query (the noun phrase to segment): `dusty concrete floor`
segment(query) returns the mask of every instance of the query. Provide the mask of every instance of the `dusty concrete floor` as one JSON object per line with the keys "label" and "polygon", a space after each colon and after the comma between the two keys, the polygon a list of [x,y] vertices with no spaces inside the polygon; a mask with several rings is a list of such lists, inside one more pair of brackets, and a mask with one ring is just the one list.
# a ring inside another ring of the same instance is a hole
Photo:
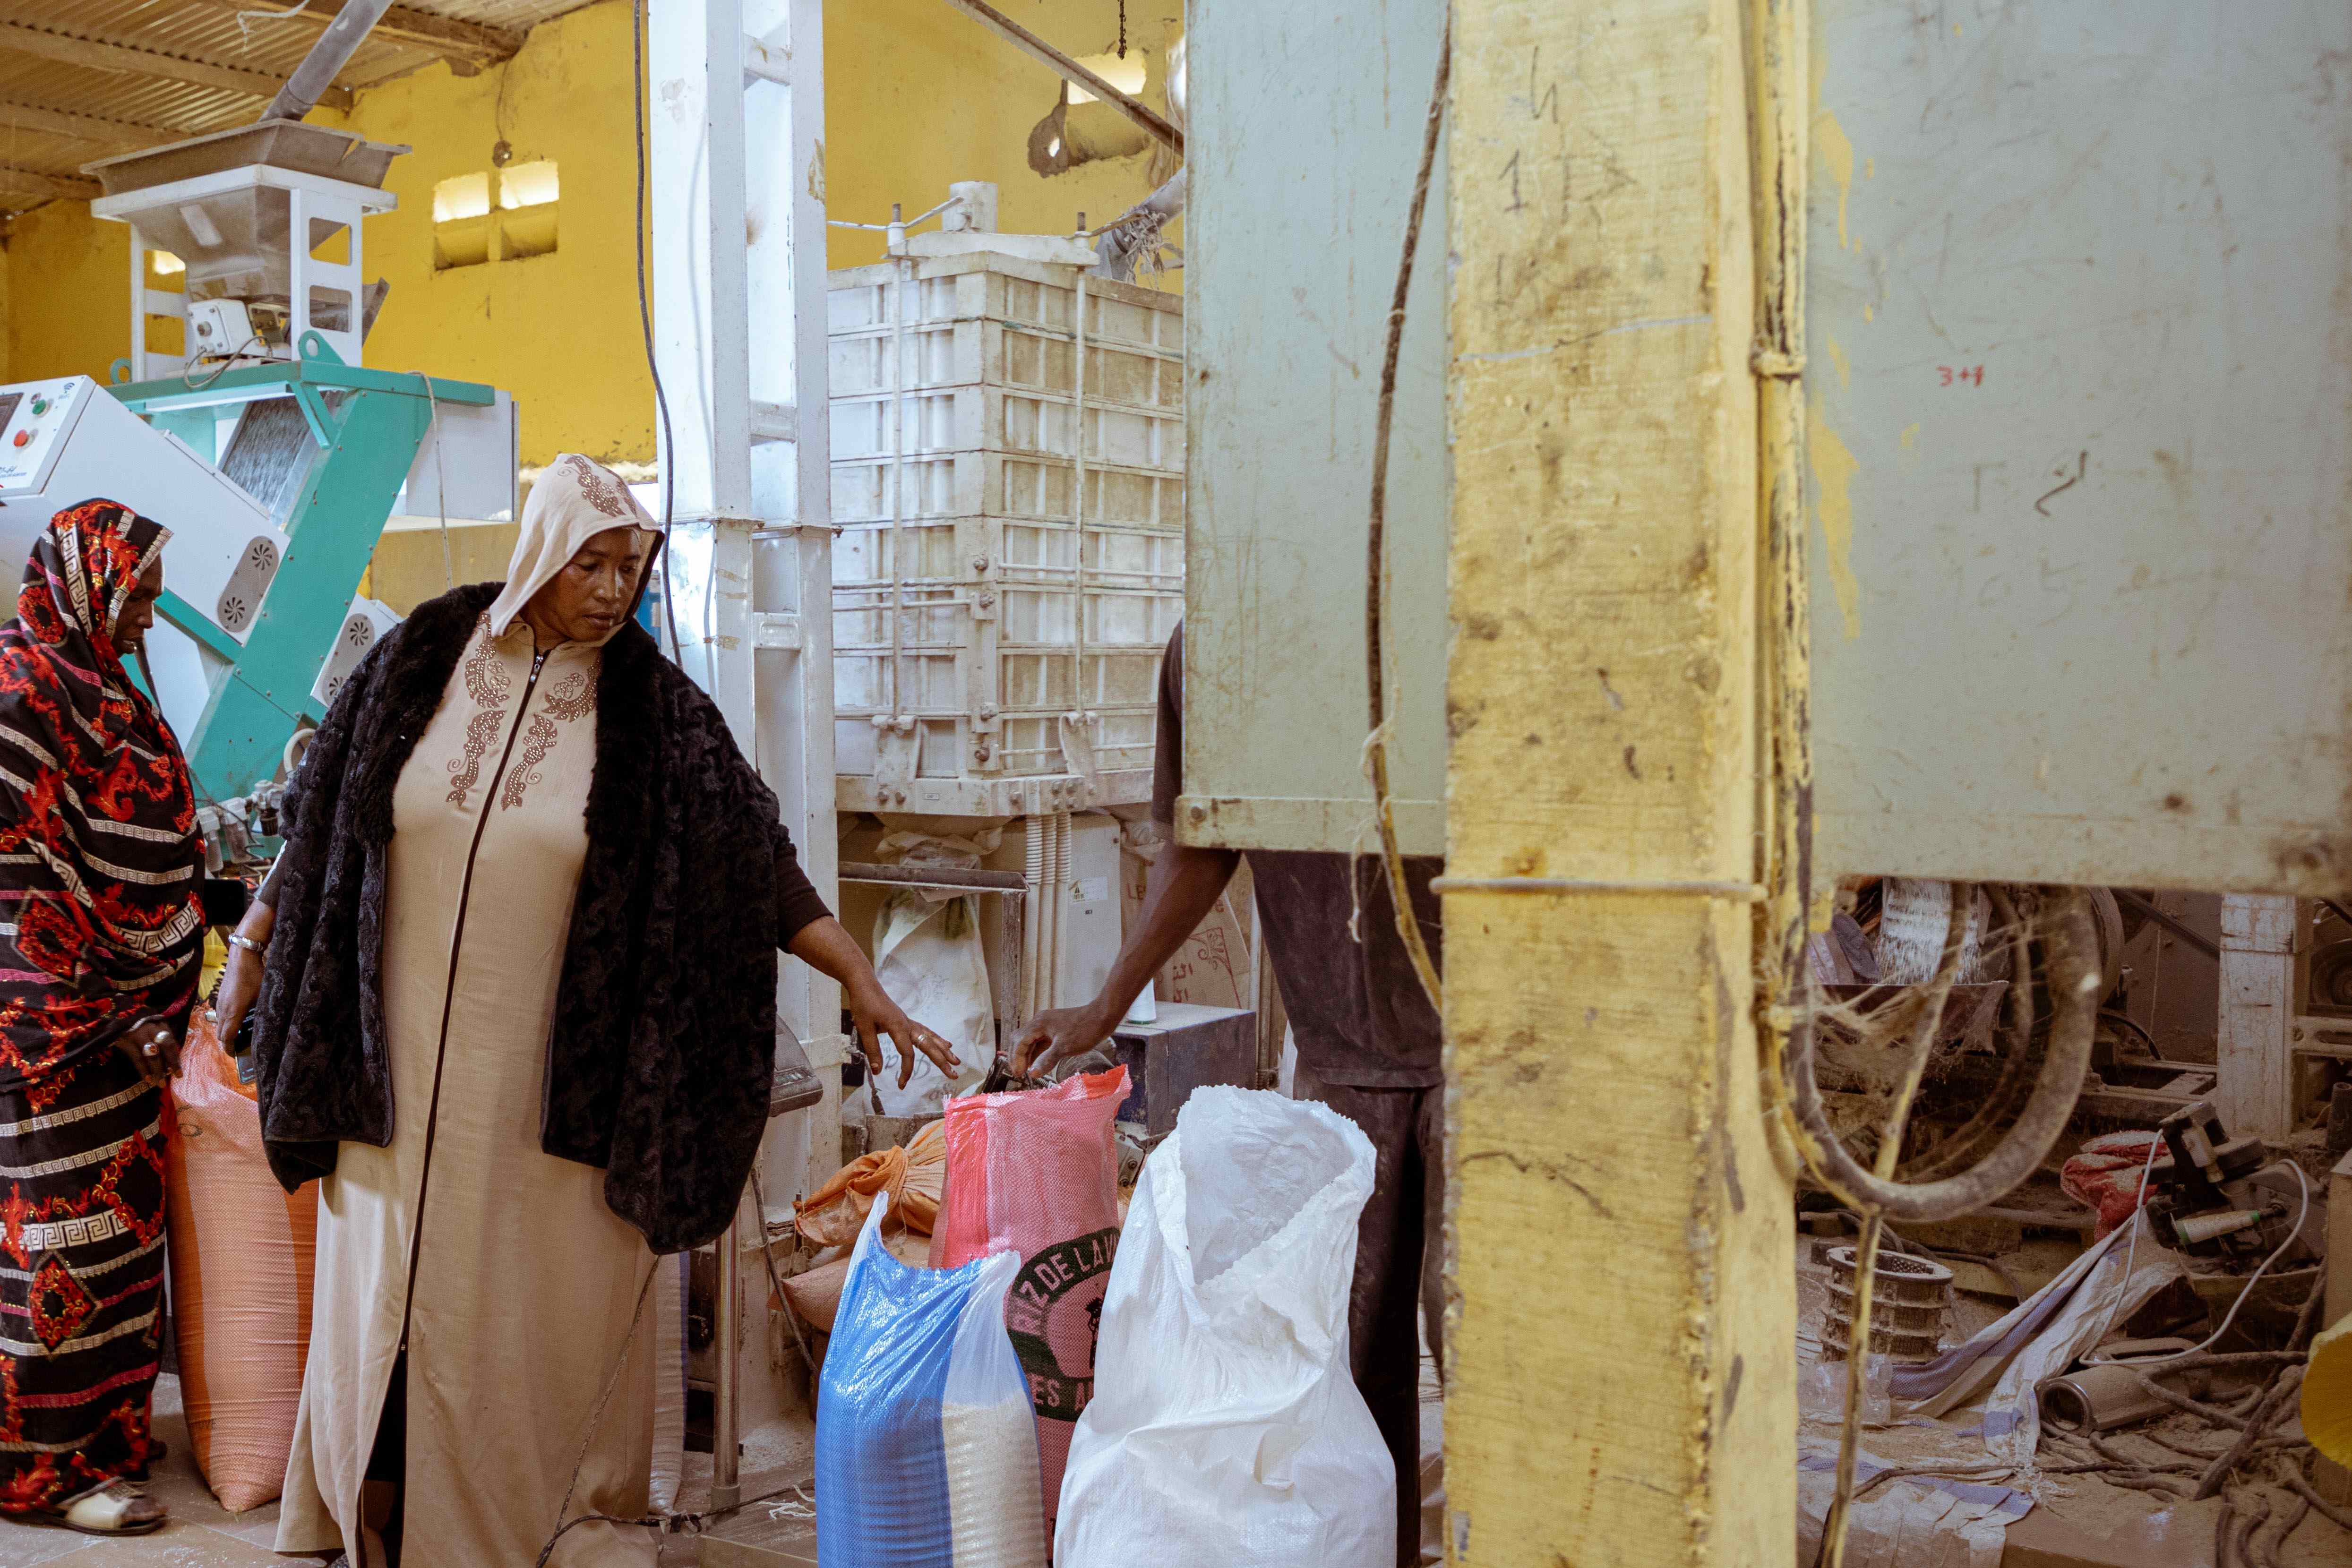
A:
{"label": "dusty concrete floor", "polygon": [[[0,1568],[42,1568],[54,1563],[79,1568],[242,1568],[269,1563],[277,1568],[305,1568],[329,1560],[305,1556],[282,1556],[271,1551],[279,1511],[275,1502],[238,1514],[230,1514],[217,1504],[195,1467],[182,1409],[178,1378],[166,1375],[158,1381],[153,1407],[154,1430],[172,1448],[151,1484],[152,1493],[168,1507],[172,1521],[162,1531],[139,1539],[100,1540],[61,1529],[0,1520]],[[681,1539],[665,1542],[659,1568],[693,1568],[698,1562],[696,1542]],[[697,1493],[708,1490],[709,1457],[689,1454],[687,1487]]]}
{"label": "dusty concrete floor", "polygon": [[161,1531],[138,1539],[100,1540],[62,1529],[0,1521],[0,1564],[18,1568],[62,1563],[72,1568],[109,1568],[115,1564],[142,1564],[155,1568],[240,1568],[270,1563],[282,1568],[300,1568],[320,1559],[278,1555],[269,1549],[277,1529],[278,1506],[274,1503],[236,1516],[219,1507],[195,1469],[182,1410],[178,1378],[166,1375],[158,1382],[153,1407],[154,1431],[170,1445],[171,1452],[151,1484],[151,1491],[170,1510],[171,1522]]}

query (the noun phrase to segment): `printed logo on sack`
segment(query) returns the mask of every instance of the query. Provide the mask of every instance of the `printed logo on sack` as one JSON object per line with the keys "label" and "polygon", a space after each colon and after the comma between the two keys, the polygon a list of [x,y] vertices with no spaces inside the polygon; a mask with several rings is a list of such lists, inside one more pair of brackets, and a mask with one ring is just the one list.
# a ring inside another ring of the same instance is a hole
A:
{"label": "printed logo on sack", "polygon": [[1103,1296],[1119,1234],[1116,1226],[1055,1245],[1027,1259],[1006,1300],[1007,1333],[1025,1373],[1036,1417],[1074,1423],[1092,1396],[1094,1358]]}

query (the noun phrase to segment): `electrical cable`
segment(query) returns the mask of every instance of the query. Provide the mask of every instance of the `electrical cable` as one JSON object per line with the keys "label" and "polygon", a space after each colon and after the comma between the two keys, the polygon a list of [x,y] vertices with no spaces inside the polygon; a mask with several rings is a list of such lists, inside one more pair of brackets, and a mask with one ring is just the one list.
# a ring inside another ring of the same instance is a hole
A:
{"label": "electrical cable", "polygon": [[646,0],[633,0],[633,93],[635,141],[635,225],[636,284],[646,360],[655,392],[661,435],[660,462],[662,486],[661,535],[661,579],[664,625],[669,636],[673,663],[683,662],[671,590],[671,536],[674,502],[675,442],[669,408],[657,361],[651,321],[646,261],[648,151],[646,131],[644,40],[648,20]]}
{"label": "electrical cable", "polygon": [[196,356],[184,361],[179,379],[188,390],[200,392],[211,389],[243,360],[247,347],[259,345],[266,352],[255,358],[267,362],[269,357],[267,353],[268,341],[257,334],[250,336],[227,354],[220,357],[219,366],[201,383],[190,380],[190,366],[202,361],[203,356]]}
{"label": "electrical cable", "polygon": [[778,1310],[785,1319],[812,1380],[813,1388],[818,1376],[818,1368],[798,1326],[797,1315],[786,1297],[775,1267],[766,1232],[766,1207],[758,1161],[755,1157],[751,1173],[753,1194],[761,1227],[761,1252]]}
{"label": "electrical cable", "polygon": [[[1856,1246],[1852,1313],[1847,1340],[1847,1374],[1833,1497],[1824,1521],[1822,1547],[1826,1568],[1841,1568],[1855,1488],[1864,1385],[1869,1375],[1873,1341],[1872,1323],[1877,1255],[1886,1218],[1883,1210],[1864,1207],[1861,1239]],[[1954,883],[1944,943],[1937,971],[1926,988],[1919,1020],[1912,1032],[1912,1054],[1890,1108],[1874,1161],[1880,1179],[1891,1177],[1898,1163],[1905,1129],[1940,1029],[1945,1007],[1962,962],[1975,904],[1973,884]]]}
{"label": "electrical cable", "polygon": [[[599,1512],[585,1513],[560,1523],[542,1547],[533,1568],[544,1568],[561,1539],[573,1528],[595,1522],[651,1529],[661,1534],[698,1534],[713,1521],[752,1505],[790,1494],[802,1495],[797,1483],[745,1499],[726,1508],[692,1512],[651,1512],[635,1516],[618,1516]],[[661,1260],[656,1258],[639,1291],[630,1326],[611,1376],[592,1416],[558,1514],[559,1521],[569,1508],[596,1429],[627,1362],[650,1286],[661,1271]],[[774,1277],[772,1261],[770,1269],[772,1282]],[[764,1215],[764,1199],[759,1199]],[[781,1285],[775,1286],[781,1300]]]}
{"label": "electrical cable", "polygon": [[1432,1008],[1443,1014],[1442,983],[1419,927],[1397,838],[1388,769],[1384,622],[1389,583],[1386,546],[1387,472],[1400,355],[1410,286],[1441,132],[1451,67],[1451,0],[1442,16],[1438,57],[1388,324],[1372,451],[1367,550],[1366,627],[1369,729],[1362,754],[1374,793],[1374,809],[1397,931]]}
{"label": "electrical cable", "polygon": [[2111,1009],[2102,1009],[2097,1015],[2100,1019],[2121,1025],[2138,1036],[2147,1048],[2152,1059],[2159,1062],[2167,1061],[2151,1031],[2121,1010]]}
{"label": "electrical cable", "polygon": [[628,1365],[630,1354],[654,1279],[662,1271],[659,1257],[653,1260],[637,1292],[630,1322],[611,1374],[592,1414],[558,1511],[558,1527],[542,1547],[535,1568],[544,1568],[556,1542],[571,1526],[561,1522],[568,1511],[596,1431],[624,1373]]}
{"label": "electrical cable", "polygon": [[845,220],[827,219],[827,226],[874,232],[888,232],[893,229],[910,230],[915,226],[942,213],[958,199],[951,196],[916,217],[900,223],[886,224],[871,224]]}
{"label": "electrical cable", "polygon": [[415,371],[427,392],[429,434],[434,444],[436,472],[436,501],[438,509],[440,536],[445,570],[445,591],[454,591],[454,569],[446,506],[446,453],[438,433],[438,401],[430,376],[422,371]]}
{"label": "electrical cable", "polygon": [[[2135,1260],[2137,1237],[2147,1226],[2146,1216],[2147,1183],[2156,1156],[2164,1145],[2162,1136],[2154,1136],[2151,1140],[2135,1195],[2135,1205],[2121,1281],[2127,1283]],[[2091,1343],[2095,1346],[2102,1343],[2112,1327],[2114,1319],[2122,1299],[2120,1292],[2111,1303],[2102,1326]]]}
{"label": "electrical cable", "polygon": [[[2190,1349],[2147,1360],[2136,1359],[2130,1364],[2136,1369],[2164,1365],[2209,1349],[2225,1335],[2257,1283],[2301,1236],[2310,1212],[2310,1185],[2299,1165],[2283,1159],[2266,1169],[2287,1169],[2294,1174],[2302,1195],[2295,1225],[2246,1281],[2221,1322],[2207,1339]],[[2133,1239],[2136,1246],[2137,1228]]]}

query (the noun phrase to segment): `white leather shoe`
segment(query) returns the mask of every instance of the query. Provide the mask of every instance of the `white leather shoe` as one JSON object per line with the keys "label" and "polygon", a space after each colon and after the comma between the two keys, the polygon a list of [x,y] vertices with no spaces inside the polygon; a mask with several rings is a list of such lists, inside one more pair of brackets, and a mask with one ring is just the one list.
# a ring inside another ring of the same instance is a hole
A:
{"label": "white leather shoe", "polygon": [[142,1487],[118,1479],[105,1482],[68,1500],[37,1517],[47,1522],[92,1535],[121,1536],[146,1534],[161,1529],[168,1521],[163,1505],[146,1495]]}

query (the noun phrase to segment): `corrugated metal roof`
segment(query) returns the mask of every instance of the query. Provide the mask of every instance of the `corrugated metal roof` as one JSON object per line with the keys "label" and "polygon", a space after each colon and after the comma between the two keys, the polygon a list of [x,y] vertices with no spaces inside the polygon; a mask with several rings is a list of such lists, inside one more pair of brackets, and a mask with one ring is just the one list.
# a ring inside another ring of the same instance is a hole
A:
{"label": "corrugated metal roof", "polygon": [[593,3],[598,0],[436,0],[432,4],[414,7],[453,18],[521,31]]}
{"label": "corrugated metal roof", "polygon": [[[307,54],[339,0],[310,0],[307,10],[282,19],[268,13],[294,11],[293,0],[0,0],[0,211],[13,211],[76,188],[81,164],[124,151],[245,123],[257,116],[268,95]],[[406,74],[454,49],[460,53],[522,32],[593,0],[397,0],[409,25],[373,34],[341,73],[338,86],[363,85]],[[436,29],[431,18],[470,25],[470,28]]]}

